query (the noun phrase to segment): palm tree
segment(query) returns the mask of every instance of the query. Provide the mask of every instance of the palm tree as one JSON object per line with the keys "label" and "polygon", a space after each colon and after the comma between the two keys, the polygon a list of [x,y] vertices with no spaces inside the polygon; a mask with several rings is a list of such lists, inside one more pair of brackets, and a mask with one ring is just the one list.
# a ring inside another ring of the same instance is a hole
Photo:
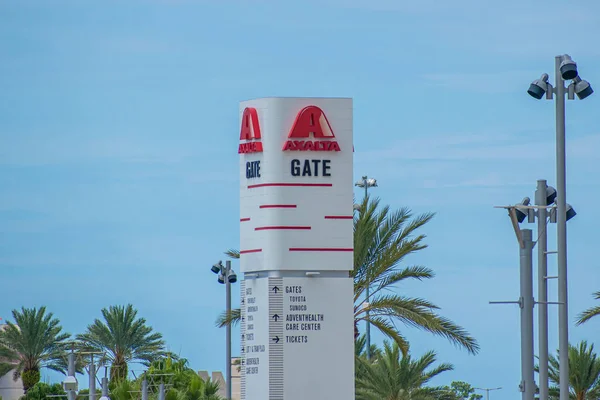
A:
{"label": "palm tree", "polygon": [[111,362],[110,379],[114,382],[127,378],[129,362],[140,362],[146,366],[150,365],[153,361],[165,355],[164,349],[165,345],[161,334],[153,331],[152,327],[148,326],[144,318],[137,318],[137,310],[129,303],[127,306],[112,306],[107,309],[103,308],[101,312],[105,321],[95,319],[94,323],[88,326],[85,333],[77,335],[77,339],[82,342],[83,347],[106,353],[106,361]]}
{"label": "palm tree", "polygon": [[[592,318],[600,315],[600,306],[596,306],[588,309],[578,315],[577,325],[583,324]],[[596,300],[600,300],[600,291],[598,291],[593,294],[593,295]]]}
{"label": "palm tree", "polygon": [[[397,211],[391,211],[389,206],[379,207],[380,199],[371,200],[365,197],[354,220],[354,264],[353,268],[354,286],[354,302],[355,338],[358,337],[358,322],[369,321],[372,325],[399,345],[405,355],[408,350],[408,342],[400,333],[395,324],[399,322],[445,337],[455,344],[475,354],[479,349],[479,344],[464,329],[434,312],[440,308],[425,299],[396,295],[393,290],[399,284],[409,280],[417,280],[430,279],[434,277],[433,271],[423,266],[400,267],[405,258],[427,247],[423,242],[425,235],[417,234],[418,230],[433,218],[434,214],[428,213],[413,217],[409,209],[403,208]],[[217,322],[220,327],[239,321],[240,315],[239,309],[234,309],[230,315],[221,314]],[[225,253],[232,258],[239,258],[239,250],[229,250]],[[365,301],[365,292],[368,286],[370,290],[369,303]]]}
{"label": "palm tree", "polygon": [[[600,398],[600,360],[594,350],[594,344],[588,345],[587,341],[581,341],[578,347],[569,344],[569,355],[568,359],[569,365],[569,376],[570,398],[574,400],[579,400],[596,399]],[[549,397],[555,400],[559,400],[559,384],[560,380],[559,369],[559,357],[549,356],[549,380],[553,383],[553,387],[549,388]],[[536,365],[536,372],[540,368]]]}
{"label": "palm tree", "polygon": [[64,358],[64,345],[70,334],[62,332],[60,321],[56,318],[43,306],[38,309],[21,307],[21,311],[13,310],[12,315],[14,319],[14,323],[7,321],[7,325],[0,333],[0,359],[5,359],[10,364],[14,364],[14,372],[13,377],[15,381],[21,376],[25,393],[40,380],[40,368],[47,368],[64,373],[66,365]]}
{"label": "palm tree", "polygon": [[426,353],[418,359],[413,359],[410,354],[403,355],[399,346],[395,341],[392,346],[386,341],[384,345],[383,353],[374,362],[369,362],[362,358],[358,359],[360,375],[356,378],[356,400],[434,400],[451,398],[450,393],[443,387],[430,387],[426,386],[431,379],[444,372],[453,370],[453,365],[445,363],[433,367],[437,360],[436,354],[433,350]]}

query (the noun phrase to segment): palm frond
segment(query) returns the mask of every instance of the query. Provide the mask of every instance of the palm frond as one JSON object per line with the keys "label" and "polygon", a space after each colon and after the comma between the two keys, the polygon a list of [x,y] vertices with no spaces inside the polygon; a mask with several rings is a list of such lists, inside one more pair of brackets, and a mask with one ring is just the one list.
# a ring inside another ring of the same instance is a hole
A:
{"label": "palm frond", "polygon": [[382,333],[393,341],[399,348],[403,354],[407,354],[409,349],[409,344],[407,339],[399,333],[397,329],[390,323],[388,319],[377,316],[372,315],[364,319],[367,320]]}
{"label": "palm frond", "polygon": [[240,254],[239,250],[234,249],[230,249],[226,251],[225,250],[224,254],[233,259],[238,259],[240,258]]}
{"label": "palm frond", "polygon": [[[576,325],[580,325],[586,322],[595,317],[600,315],[600,306],[596,306],[588,309],[584,311],[578,315]],[[600,291],[598,291],[593,294],[593,295],[596,300],[600,300]]]}
{"label": "palm frond", "polygon": [[219,316],[216,322],[217,327],[221,328],[230,325],[235,326],[240,322],[241,318],[241,311],[238,307],[237,309],[231,309],[230,315],[225,311]]}

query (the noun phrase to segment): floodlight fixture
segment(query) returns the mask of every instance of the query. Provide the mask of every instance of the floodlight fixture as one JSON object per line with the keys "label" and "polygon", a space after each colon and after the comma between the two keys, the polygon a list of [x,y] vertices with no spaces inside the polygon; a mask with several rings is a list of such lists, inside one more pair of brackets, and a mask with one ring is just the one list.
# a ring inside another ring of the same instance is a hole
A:
{"label": "floodlight fixture", "polygon": [[515,213],[518,221],[521,224],[528,215],[528,213],[527,209],[519,209],[518,205],[519,206],[528,206],[530,203],[530,199],[529,197],[525,197],[520,203],[516,205],[515,209]]}
{"label": "floodlight fixture", "polygon": [[363,188],[373,187],[377,187],[377,180],[374,178],[367,178],[367,176],[363,176],[361,180],[357,181],[355,184],[355,186]]}
{"label": "floodlight fixture", "polygon": [[567,203],[566,206],[566,221],[568,221],[571,219],[577,214],[571,205]]}
{"label": "floodlight fixture", "polygon": [[577,75],[573,80],[573,82],[569,87],[569,92],[571,91],[571,87],[574,86],[573,90],[580,100],[582,100],[590,96],[594,92],[589,82],[585,80],[583,80]]}
{"label": "floodlight fixture", "polygon": [[[576,211],[574,209],[571,205],[567,203],[566,206],[566,221],[568,221],[577,215]],[[549,216],[549,222],[552,223],[557,223],[557,207],[552,207],[554,208],[550,209]]]}
{"label": "floodlight fixture", "polygon": [[223,268],[222,261],[219,261],[219,262],[215,264],[211,267],[211,271],[216,274],[220,273],[221,272]]}
{"label": "floodlight fixture", "polygon": [[231,271],[229,275],[228,274],[228,279],[229,283],[235,283],[237,280],[237,276],[234,271]]}
{"label": "floodlight fixture", "polygon": [[223,273],[219,274],[218,279],[218,283],[223,284],[225,283],[225,278],[223,274],[221,274]]}
{"label": "floodlight fixture", "polygon": [[543,73],[540,78],[535,80],[531,83],[529,88],[527,92],[533,97],[537,99],[541,99],[549,88],[548,78],[549,78],[548,74]]}
{"label": "floodlight fixture", "polygon": [[569,80],[573,79],[578,76],[577,65],[571,58],[569,55],[566,54],[561,56],[562,61],[560,65],[560,71],[561,75],[564,80]]}
{"label": "floodlight fixture", "polygon": [[555,188],[551,186],[547,186],[546,191],[546,205],[550,205],[554,203],[557,195],[556,189]]}

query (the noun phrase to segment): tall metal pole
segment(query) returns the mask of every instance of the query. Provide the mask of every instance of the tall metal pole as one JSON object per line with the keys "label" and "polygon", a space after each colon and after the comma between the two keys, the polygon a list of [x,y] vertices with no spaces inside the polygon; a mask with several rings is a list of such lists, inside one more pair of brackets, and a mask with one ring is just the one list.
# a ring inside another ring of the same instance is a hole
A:
{"label": "tall metal pole", "polygon": [[[227,323],[226,328],[226,394],[226,399],[229,400],[231,399],[231,390],[232,386],[231,377],[231,344],[232,340],[231,333],[231,325]],[[228,317],[231,313],[231,285],[229,280],[229,276],[231,271],[231,261],[227,260],[226,263],[225,283],[226,287],[226,311]]]}
{"label": "tall metal pole", "polygon": [[102,390],[102,397],[108,397],[109,391],[108,379],[105,375],[105,377],[103,377],[101,382]]}
{"label": "tall metal pole", "polygon": [[95,355],[91,354],[91,362],[89,368],[89,400],[95,400],[96,398],[96,371],[94,361],[94,356]]}
{"label": "tall metal pole", "polygon": [[532,232],[529,228],[521,231],[524,244],[524,248],[520,248],[520,297],[521,319],[521,370],[522,378],[521,382],[522,400],[534,400],[535,391],[534,370],[534,337],[533,328],[534,318],[533,313],[534,309],[533,282],[532,251],[533,249]]}
{"label": "tall metal pole", "polygon": [[141,391],[141,400],[148,400],[148,382],[146,378],[144,378],[142,382]]}
{"label": "tall metal pole", "polygon": [[[75,375],[75,355],[72,347],[70,354],[69,352],[68,357],[68,375],[74,377]],[[75,390],[68,390],[67,396],[68,395],[68,400],[74,400],[76,399],[76,395]]]}
{"label": "tall metal pole", "polygon": [[161,382],[159,385],[159,387],[158,400],[165,400],[165,388],[164,383]]}
{"label": "tall metal pole", "polygon": [[[371,351],[370,328],[370,322],[369,318],[370,314],[369,310],[367,308],[366,315],[367,319],[366,324],[366,355],[368,360],[372,359],[371,358]],[[366,299],[367,307],[370,299],[370,282],[368,276],[367,278],[366,295]],[[365,194],[365,201],[368,196],[368,181],[366,175],[363,179]]]}
{"label": "tall metal pole", "polygon": [[[539,382],[539,400],[548,400],[548,353],[549,349],[548,342],[548,311],[547,278],[548,274],[547,269],[547,208],[538,208],[537,230],[538,234],[537,246],[538,254],[537,258],[538,262],[538,314],[539,326],[538,330]],[[538,180],[535,201],[536,205],[543,206],[547,206],[547,184],[546,180]]]}
{"label": "tall metal pole", "polygon": [[564,81],[560,72],[561,56],[556,56],[555,61],[556,117],[556,156],[557,178],[557,241],[558,271],[559,345],[559,374],[560,400],[569,400],[569,379],[568,348],[569,344],[568,333],[568,305],[567,274],[567,241],[566,218],[566,156],[565,133],[565,90]]}

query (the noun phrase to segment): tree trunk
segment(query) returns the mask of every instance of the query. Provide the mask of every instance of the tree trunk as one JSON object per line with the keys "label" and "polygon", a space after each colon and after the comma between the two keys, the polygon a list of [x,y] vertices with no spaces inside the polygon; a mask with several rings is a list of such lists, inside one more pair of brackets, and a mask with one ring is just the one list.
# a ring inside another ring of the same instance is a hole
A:
{"label": "tree trunk", "polygon": [[111,365],[110,374],[110,378],[111,382],[118,382],[122,381],[127,378],[128,372],[128,367],[126,362],[122,362],[124,363],[114,363]]}
{"label": "tree trunk", "polygon": [[38,369],[26,369],[28,370],[24,370],[21,374],[21,378],[23,383],[23,387],[25,394],[29,391],[28,390],[40,381],[40,373]]}

